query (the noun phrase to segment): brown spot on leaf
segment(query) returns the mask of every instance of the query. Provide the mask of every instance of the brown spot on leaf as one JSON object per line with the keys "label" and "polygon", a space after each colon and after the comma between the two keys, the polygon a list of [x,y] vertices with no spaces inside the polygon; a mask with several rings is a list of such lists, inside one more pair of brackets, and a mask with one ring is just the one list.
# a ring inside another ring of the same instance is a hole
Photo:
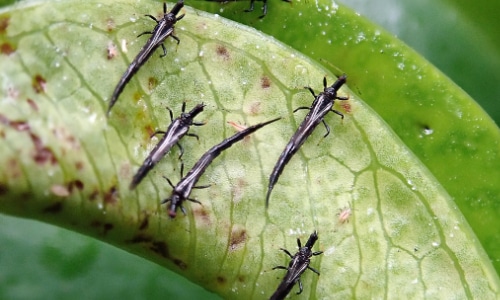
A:
{"label": "brown spot on leaf", "polygon": [[42,211],[45,213],[54,213],[52,214],[58,213],[62,210],[63,206],[63,204],[60,200],[60,202],[57,202],[47,207]]}
{"label": "brown spot on leaf", "polygon": [[139,230],[144,230],[148,228],[149,224],[149,215],[148,213],[143,213],[144,217],[144,218],[141,223],[139,227]]}
{"label": "brown spot on leaf", "polygon": [[10,44],[6,42],[5,42],[0,45],[0,53],[7,55],[9,55],[15,52],[15,48]]}
{"label": "brown spot on leaf", "polygon": [[140,100],[141,100],[142,96],[141,93],[137,92],[135,92],[133,96],[133,98],[136,103]]}
{"label": "brown spot on leaf", "polygon": [[244,275],[238,275],[237,280],[242,283],[246,281],[246,279]]}
{"label": "brown spot on leaf", "polygon": [[90,194],[89,199],[91,201],[93,201],[97,199],[99,195],[99,191],[96,189]]}
{"label": "brown spot on leaf", "polygon": [[144,127],[146,134],[148,138],[152,137],[152,136],[155,132],[155,131],[151,125],[149,124]]}
{"label": "brown spot on leaf", "polygon": [[29,98],[28,97],[27,101],[31,108],[35,111],[39,111],[38,105],[37,105],[35,101]]}
{"label": "brown spot on leaf", "polygon": [[206,226],[210,226],[212,223],[210,219],[210,216],[207,210],[202,206],[196,206],[192,208],[195,219],[198,222],[202,221],[200,222],[202,223]]}
{"label": "brown spot on leaf", "polygon": [[216,50],[217,55],[222,57],[224,61],[225,60],[228,60],[230,57],[230,55],[226,47],[225,47],[221,45],[217,45]]}
{"label": "brown spot on leaf", "polygon": [[345,101],[341,101],[340,104],[340,105],[346,113],[350,113],[352,112],[352,108],[350,103]]}
{"label": "brown spot on leaf", "polygon": [[258,101],[250,104],[250,114],[252,115],[256,115],[260,113],[261,111],[261,103],[262,102]]}
{"label": "brown spot on leaf", "polygon": [[33,156],[34,161],[39,164],[51,163],[53,165],[57,163],[57,160],[52,150],[45,146],[41,140],[38,136],[30,132],[30,137],[35,147],[35,152]]}
{"label": "brown spot on leaf", "polygon": [[234,251],[244,246],[244,242],[245,243],[247,238],[247,234],[245,229],[236,227],[237,228],[233,228],[231,233],[229,249],[230,251]]}
{"label": "brown spot on leaf", "polygon": [[168,247],[166,243],[161,241],[154,241],[153,243],[152,241],[152,246],[150,248],[152,251],[160,255],[165,258],[169,258],[169,254]]}
{"label": "brown spot on leaf", "polygon": [[270,87],[271,83],[270,79],[266,76],[262,76],[261,79],[261,87],[264,89],[266,89]]}
{"label": "brown spot on leaf", "polygon": [[82,190],[84,187],[84,186],[83,182],[77,179],[76,180],[70,181],[67,186],[68,186],[68,189],[71,193],[76,187],[78,190]]}
{"label": "brown spot on leaf", "polygon": [[75,168],[80,171],[83,170],[84,166],[83,162],[79,161],[75,163]]}
{"label": "brown spot on leaf", "polygon": [[0,183],[0,195],[4,195],[8,192],[8,188],[6,184],[2,183]]}
{"label": "brown spot on leaf", "polygon": [[148,82],[148,87],[151,92],[158,84],[158,80],[157,79],[153,77],[149,77]]}
{"label": "brown spot on leaf", "polygon": [[130,240],[129,240],[125,242],[134,243],[148,243],[153,241],[153,238],[149,235],[141,234],[139,234],[135,236]]}
{"label": "brown spot on leaf", "polygon": [[117,202],[118,198],[118,192],[115,186],[112,186],[109,191],[105,193],[104,198],[104,202],[108,204],[114,204]]}
{"label": "brown spot on leaf", "polygon": [[216,277],[216,280],[219,285],[222,285],[226,283],[227,281],[228,280],[224,277],[220,275]]}
{"label": "brown spot on leaf", "polygon": [[29,124],[25,121],[13,121],[8,118],[5,116],[0,114],[0,123],[10,127],[18,131],[28,131],[31,129],[30,128]]}
{"label": "brown spot on leaf", "polygon": [[5,15],[0,17],[0,34],[5,34],[6,32],[6,30],[9,24],[10,18],[10,17]]}
{"label": "brown spot on leaf", "polygon": [[103,235],[105,235],[111,230],[114,228],[114,225],[110,223],[105,223],[103,227]]}
{"label": "brown spot on leaf", "polygon": [[32,84],[33,88],[36,93],[44,93],[46,89],[46,81],[41,75],[37,74],[34,78],[32,82]]}
{"label": "brown spot on leaf", "polygon": [[182,270],[186,270],[187,268],[187,264],[183,261],[179,259],[173,259],[174,264],[175,264]]}

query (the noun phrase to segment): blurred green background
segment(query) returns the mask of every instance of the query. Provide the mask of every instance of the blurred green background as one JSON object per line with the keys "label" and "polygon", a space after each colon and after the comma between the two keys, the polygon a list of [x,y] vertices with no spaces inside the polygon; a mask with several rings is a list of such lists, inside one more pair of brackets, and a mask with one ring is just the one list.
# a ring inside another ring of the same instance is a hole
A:
{"label": "blurred green background", "polygon": [[[23,220],[0,215],[0,299],[66,299],[70,297],[82,299],[100,299],[114,297],[125,299],[145,298],[150,299],[170,298],[181,299],[219,299],[211,294],[169,271],[148,261],[98,241],[62,229],[32,221]],[[377,1],[343,0],[341,2],[385,28],[419,52],[467,92],[500,124],[500,110],[496,107],[500,96],[500,23],[498,17],[500,2],[492,1],[441,0],[436,1],[381,0]],[[0,1],[0,7],[16,1]],[[271,10],[267,17],[272,17]]]}

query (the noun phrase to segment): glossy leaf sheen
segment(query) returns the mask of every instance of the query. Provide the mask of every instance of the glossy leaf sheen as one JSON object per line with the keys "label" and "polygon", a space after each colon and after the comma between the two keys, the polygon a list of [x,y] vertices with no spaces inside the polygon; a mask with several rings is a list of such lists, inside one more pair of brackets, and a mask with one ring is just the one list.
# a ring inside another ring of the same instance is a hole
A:
{"label": "glossy leaf sheen", "polygon": [[[494,298],[499,292],[498,278],[467,224],[445,191],[376,114],[345,87],[339,93],[350,96],[349,106],[335,107],[347,116],[342,122],[334,113],[325,117],[333,133],[323,140],[324,128],[319,127],[289,164],[275,187],[268,212],[263,209],[268,176],[280,152],[303,117],[303,112],[291,113],[295,107],[311,104],[313,98],[303,86],[309,85],[319,93],[325,73],[331,84],[333,76],[298,53],[251,29],[187,8],[185,17],[175,31],[182,44],[167,42],[168,55],[162,59],[154,54],[125,89],[108,120],[105,116],[106,102],[123,71],[143,44],[143,39],[133,37],[153,25],[141,14],[162,11],[157,3],[141,3],[139,13],[135,5],[125,1],[107,6],[94,1],[74,7],[70,2],[39,4],[9,12],[9,25],[0,40],[16,49],[12,54],[0,56],[1,71],[0,126],[0,157],[2,165],[10,166],[0,174],[2,190],[0,210],[5,213],[47,221],[93,236],[159,263],[228,298],[265,298],[272,294],[283,274],[270,269],[287,262],[279,248],[295,249],[297,236],[305,238],[316,228],[320,237],[314,248],[325,253],[313,259],[312,266],[321,272],[321,276],[306,273],[302,278],[305,288],[301,298],[348,297],[417,297]],[[192,130],[201,139],[183,139],[184,161],[188,169],[209,147],[235,132],[227,121],[253,124],[282,115],[285,119],[262,129],[246,140],[228,150],[210,166],[199,184],[213,184],[207,189],[192,193],[204,205],[186,204],[189,215],[170,220],[159,202],[171,192],[161,174],[178,181],[179,162],[175,150],[132,192],[127,189],[133,174],[155,143],[149,136],[155,129],[166,129],[169,119],[165,106],[179,111],[182,101],[187,101],[189,108],[202,101],[208,105],[200,117],[208,123]],[[339,223],[337,212],[349,204],[353,212],[349,223]],[[118,51],[108,60],[107,53],[114,44]]]}

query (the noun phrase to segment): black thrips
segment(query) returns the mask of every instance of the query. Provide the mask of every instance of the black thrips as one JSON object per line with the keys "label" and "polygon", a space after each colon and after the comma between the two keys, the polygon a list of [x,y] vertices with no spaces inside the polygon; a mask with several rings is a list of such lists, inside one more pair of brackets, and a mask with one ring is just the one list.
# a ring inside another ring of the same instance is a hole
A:
{"label": "black thrips", "polygon": [[309,266],[311,257],[322,254],[322,251],[312,252],[311,250],[318,238],[316,230],[310,236],[304,247],[301,247],[300,239],[297,239],[297,242],[299,250],[293,257],[287,249],[279,248],[292,258],[288,266],[289,267],[281,266],[274,267],[273,270],[278,269],[284,269],[288,271],[275,292],[273,294],[270,299],[272,300],[283,299],[287,296],[297,281],[299,284],[299,292],[296,294],[300,294],[303,290],[302,281],[301,283],[300,277],[306,269],[308,269],[319,275],[319,272]]}
{"label": "black thrips", "polygon": [[[266,16],[267,14],[267,0],[263,0],[263,5],[262,9],[263,11],[263,15],[259,16],[259,18],[262,18]],[[254,9],[254,4],[255,0],[250,0],[250,8],[244,11],[247,12],[252,12]],[[281,0],[287,2],[291,2],[291,0]]]}
{"label": "black thrips", "polygon": [[319,124],[321,121],[325,126],[327,132],[324,137],[328,136],[330,132],[330,129],[324,120],[324,118],[328,112],[333,112],[344,118],[343,114],[337,111],[332,109],[335,100],[348,100],[348,97],[341,97],[337,96],[337,93],[340,88],[346,81],[346,75],[341,75],[331,87],[327,87],[326,76],[323,81],[324,87],[324,91],[317,95],[314,92],[310,87],[306,87],[312,94],[315,98],[311,106],[312,107],[300,107],[294,110],[293,112],[303,109],[308,109],[309,111],[297,130],[292,137],[280,156],[270,176],[268,189],[266,197],[266,208],[269,204],[270,195],[274,186],[286,165],[301,146]]}
{"label": "black thrips", "polygon": [[143,65],[160,45],[163,50],[163,54],[159,57],[164,57],[166,54],[166,49],[163,43],[169,36],[176,40],[178,45],[180,41],[177,37],[173,35],[175,23],[183,18],[184,14],[177,17],[176,16],[180,11],[184,5],[183,0],[179,0],[175,5],[170,12],[167,12],[166,2],[163,7],[164,13],[163,18],[157,20],[153,15],[145,15],[158,23],[152,31],[143,32],[137,36],[139,37],[145,34],[151,34],[151,36],[127,69],[121,78],[114,91],[110,100],[107,112],[108,116],[111,110],[125,86],[142,65]]}
{"label": "black thrips", "polygon": [[172,111],[168,108],[172,122],[171,123],[166,131],[157,131],[152,135],[163,134],[163,138],[159,142],[154,148],[145,160],[142,165],[134,176],[129,188],[132,190],[139,184],[146,175],[162,157],[166,155],[176,143],[181,150],[180,159],[183,153],[183,149],[179,143],[180,140],[184,135],[193,136],[198,139],[197,135],[188,133],[190,125],[200,126],[205,124],[203,123],[194,122],[193,120],[198,114],[202,112],[205,106],[203,103],[197,105],[189,112],[185,114],[185,101],[182,106],[182,112],[180,116],[174,120]]}
{"label": "black thrips", "polygon": [[[173,189],[170,197],[162,201],[162,205],[164,203],[170,202],[168,208],[168,214],[173,219],[176,215],[177,208],[180,208],[185,215],[186,213],[182,205],[185,200],[187,200],[201,204],[199,201],[188,197],[189,196],[193,188],[206,188],[210,186],[195,186],[195,185],[206,169],[214,159],[220,155],[222,151],[230,147],[235,143],[241,140],[246,136],[269,124],[279,120],[280,118],[273,119],[273,120],[251,126],[241,131],[226,139],[206,152],[197,162],[189,172],[179,182],[175,187],[168,178],[165,178]],[[181,166],[181,178],[182,174],[183,166]]]}

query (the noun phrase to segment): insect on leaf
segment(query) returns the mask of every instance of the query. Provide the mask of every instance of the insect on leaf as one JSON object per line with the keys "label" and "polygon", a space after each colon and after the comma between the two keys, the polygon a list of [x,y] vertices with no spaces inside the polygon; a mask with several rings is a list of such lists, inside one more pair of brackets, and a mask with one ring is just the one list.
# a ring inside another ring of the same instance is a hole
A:
{"label": "insect on leaf", "polygon": [[[107,100],[122,72],[143,45],[134,37],[150,24],[137,18],[139,14],[159,11],[157,2],[119,1],[109,5],[87,0],[88,11],[68,1],[17,6],[0,18],[9,18],[8,25],[0,36],[0,42],[11,45],[13,52],[0,55],[0,163],[7,167],[0,170],[0,212],[49,222],[92,236],[169,268],[225,298],[266,298],[272,294],[281,279],[270,269],[287,261],[278,248],[295,249],[297,238],[305,239],[315,229],[320,237],[314,247],[324,255],[315,257],[314,267],[322,276],[309,272],[300,277],[306,291],[295,299],[340,297],[493,298],[499,296],[498,279],[469,227],[447,193],[388,127],[347,85],[340,89],[339,96],[349,96],[350,112],[334,107],[346,115],[343,121],[333,114],[325,116],[332,133],[325,139],[319,126],[290,162],[274,188],[272,204],[266,212],[264,202],[269,174],[281,151],[303,118],[294,108],[310,105],[313,98],[304,85],[320,91],[324,75],[333,82],[333,75],[299,53],[254,30],[187,7],[181,12],[187,15],[175,29],[181,44],[167,41],[165,45],[172,60],[152,56],[130,82],[120,97],[120,104],[113,108],[113,119],[106,118]],[[187,215],[171,220],[161,202],[171,190],[162,175],[178,181],[180,164],[175,153],[167,155],[133,192],[128,187],[132,176],[154,145],[149,136],[168,119],[164,106],[179,107],[184,100],[189,108],[200,102],[207,104],[202,115],[206,124],[195,132],[201,139],[183,139],[183,161],[188,169],[207,149],[235,133],[229,122],[254,124],[282,116],[282,120],[270,125],[227,150],[207,168],[199,183],[211,187],[194,191],[191,196],[203,204],[186,203]],[[336,229],[338,208],[350,202],[357,216],[346,226]],[[119,46],[117,55],[108,60],[109,42]]]}

